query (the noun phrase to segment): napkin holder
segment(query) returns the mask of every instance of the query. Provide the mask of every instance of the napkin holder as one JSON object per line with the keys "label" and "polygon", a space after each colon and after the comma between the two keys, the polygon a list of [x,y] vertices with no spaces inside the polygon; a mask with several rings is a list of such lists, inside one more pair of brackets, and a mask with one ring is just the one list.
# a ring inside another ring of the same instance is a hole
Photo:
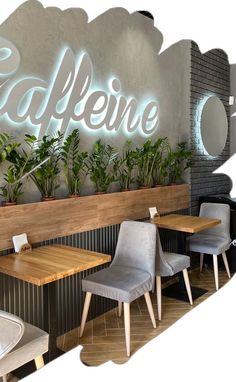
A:
{"label": "napkin holder", "polygon": [[19,252],[16,253],[20,254],[24,254],[32,251],[32,246],[28,243],[24,243],[26,244],[23,244],[20,248]]}
{"label": "napkin holder", "polygon": [[19,254],[23,254],[31,251],[32,249],[31,245],[28,243],[27,234],[25,233],[18,235],[12,237],[12,241],[13,241],[15,252]]}
{"label": "napkin holder", "polygon": [[150,207],[149,210],[150,220],[153,221],[156,217],[160,217],[160,216],[156,207]]}

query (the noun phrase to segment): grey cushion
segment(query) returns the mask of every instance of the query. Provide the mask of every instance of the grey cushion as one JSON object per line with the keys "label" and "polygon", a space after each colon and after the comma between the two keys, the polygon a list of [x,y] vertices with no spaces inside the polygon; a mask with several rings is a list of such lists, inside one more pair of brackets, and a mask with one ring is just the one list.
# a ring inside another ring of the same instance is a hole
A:
{"label": "grey cushion", "polygon": [[190,260],[189,256],[185,256],[185,255],[167,252],[163,252],[158,229],[157,230],[157,246],[156,267],[156,275],[159,276],[163,277],[168,276],[172,276],[181,271],[184,269],[188,268],[190,265]]}
{"label": "grey cushion", "polygon": [[32,360],[48,351],[48,340],[49,336],[47,333],[40,329],[27,323],[24,323],[25,329],[24,334],[20,340],[14,348],[0,360],[0,376],[4,375],[15,369]]}
{"label": "grey cushion", "polygon": [[82,280],[82,285],[83,291],[90,292],[94,294],[109,298],[118,301],[125,302],[129,303],[141,296],[148,291],[152,290],[152,278],[150,274],[146,272],[136,268],[123,266],[112,266],[112,267],[104,269],[89,276]]}
{"label": "grey cushion", "polygon": [[219,203],[202,203],[199,215],[204,217],[217,218],[221,220],[221,223],[209,229],[200,232],[193,235],[188,238],[189,247],[190,251],[203,253],[215,255],[218,255],[225,251],[229,249],[231,240],[230,235],[230,209],[229,205]]}
{"label": "grey cushion", "polygon": [[211,228],[199,232],[199,234],[204,234],[217,236],[227,238],[225,239],[230,239],[230,206],[226,204],[216,203],[202,203],[200,209],[199,216],[220,219],[221,223]]}
{"label": "grey cushion", "polygon": [[110,298],[119,301],[129,303],[152,289],[155,272],[156,240],[156,228],[155,224],[133,221],[124,221],[121,225],[114,259],[110,267],[93,274],[82,280],[82,287],[84,291]]}
{"label": "grey cushion", "polygon": [[2,359],[19,341],[23,335],[24,331],[24,322],[19,318],[12,314],[2,311],[0,311],[0,359]]}
{"label": "grey cushion", "polygon": [[190,267],[190,257],[185,255],[167,252],[163,252],[163,256],[165,260],[168,265],[168,267],[166,267],[162,268],[160,274],[157,274],[164,277],[165,276],[172,276],[186,268]]}
{"label": "grey cushion", "polygon": [[154,224],[150,223],[134,221],[124,221],[121,225],[117,244],[114,259],[111,266],[116,265],[139,268],[149,273],[155,278],[155,267],[156,245],[156,227]]}
{"label": "grey cushion", "polygon": [[229,249],[231,240],[226,238],[213,235],[196,234],[188,238],[190,251],[197,252],[208,254],[218,255],[224,252]]}

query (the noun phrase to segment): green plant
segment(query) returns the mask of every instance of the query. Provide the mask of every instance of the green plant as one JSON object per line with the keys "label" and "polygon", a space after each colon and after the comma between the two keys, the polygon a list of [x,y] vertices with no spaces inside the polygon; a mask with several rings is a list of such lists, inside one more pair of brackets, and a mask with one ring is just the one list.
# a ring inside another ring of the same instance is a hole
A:
{"label": "green plant", "polygon": [[4,174],[4,179],[5,183],[0,189],[1,190],[0,195],[2,195],[6,203],[13,203],[17,202],[17,198],[21,195],[22,195],[23,182],[21,181],[20,180],[21,175],[19,174],[18,169],[15,165],[10,165],[7,170]]}
{"label": "green plant", "polygon": [[157,184],[163,185],[167,185],[169,182],[169,176],[168,178],[169,172],[168,173],[169,166],[169,162],[168,157],[163,157],[159,165],[159,169],[158,182]]}
{"label": "green plant", "polygon": [[21,144],[18,143],[13,143],[11,142],[12,138],[6,133],[1,133],[0,136],[0,164],[5,160],[6,160],[9,154]]}
{"label": "green plant", "polygon": [[34,135],[30,135],[26,134],[25,137],[24,142],[26,143],[27,151],[21,144],[17,144],[13,150],[8,154],[6,159],[13,164],[17,169],[21,177],[22,176],[24,175],[31,170],[34,164],[33,162],[34,162],[33,158],[35,146],[37,143],[37,139]]}
{"label": "green plant", "polygon": [[137,181],[140,187],[150,187],[152,184],[152,175],[155,158],[155,152],[151,140],[147,140],[141,148],[137,148],[136,151],[136,157],[138,170],[138,174]]}
{"label": "green plant", "polygon": [[192,155],[191,151],[187,147],[187,142],[182,142],[177,144],[177,146],[175,150],[170,150],[168,154],[168,169],[169,183],[176,183],[182,181],[183,172],[192,165]]}
{"label": "green plant", "polygon": [[167,136],[163,138],[158,138],[156,142],[154,143],[153,148],[154,155],[153,157],[153,161],[152,176],[154,185],[161,185],[165,184],[165,180],[168,174],[167,169],[167,161],[166,157],[169,150],[169,145]]}
{"label": "green plant", "polygon": [[110,167],[112,161],[116,158],[117,154],[116,150],[108,144],[104,143],[103,144],[100,139],[94,143],[93,150],[90,155],[87,165],[88,172],[91,180],[94,184],[97,192],[107,192],[109,186],[115,179],[114,174],[111,174]]}
{"label": "green plant", "polygon": [[5,184],[1,188],[1,194],[4,198],[6,203],[16,202],[18,197],[23,194],[24,177],[26,179],[27,172],[31,170],[32,162],[33,148],[33,144],[36,140],[36,137],[28,135],[25,136],[25,141],[28,146],[30,146],[30,150],[26,150],[22,147],[20,143],[11,143],[11,150],[7,150],[7,154],[6,158],[11,164],[8,168],[4,175]]}
{"label": "green plant", "polygon": [[134,182],[135,180],[133,176],[133,171],[136,165],[137,159],[137,157],[136,152],[131,149],[131,141],[128,140],[125,145],[123,150],[123,154],[122,155],[118,155],[114,160],[114,164],[113,169],[117,179],[120,185],[121,189],[128,189],[130,188],[130,184]]}
{"label": "green plant", "polygon": [[42,196],[42,198],[50,198],[55,197],[55,191],[59,186],[59,174],[60,170],[59,165],[60,155],[60,151],[62,143],[63,133],[62,135],[59,131],[56,137],[50,137],[46,135],[38,142],[38,146],[36,148],[33,152],[33,159],[31,163],[32,166],[35,167],[39,165],[46,160],[48,160],[30,174],[30,177],[36,185]]}
{"label": "green plant", "polygon": [[81,183],[81,178],[84,174],[85,176],[86,160],[89,154],[86,152],[80,152],[79,147],[80,140],[79,135],[79,130],[75,129],[67,138],[64,143],[62,147],[61,156],[64,166],[64,172],[66,179],[68,187],[69,193],[71,195],[79,195],[80,191]]}

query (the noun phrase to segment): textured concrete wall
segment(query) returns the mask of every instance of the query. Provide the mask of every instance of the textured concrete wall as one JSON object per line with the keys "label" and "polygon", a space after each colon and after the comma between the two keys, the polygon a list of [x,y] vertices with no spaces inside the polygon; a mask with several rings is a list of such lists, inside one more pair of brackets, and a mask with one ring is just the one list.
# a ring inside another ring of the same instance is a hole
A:
{"label": "textured concrete wall", "polygon": [[[152,20],[138,13],[130,14],[122,8],[111,9],[89,23],[85,11],[78,9],[70,9],[63,11],[53,7],[45,9],[40,3],[34,0],[30,0],[18,8],[0,27],[0,36],[8,39],[15,44],[21,54],[21,63],[17,72],[13,75],[8,83],[0,89],[0,101],[10,84],[18,78],[31,75],[49,81],[51,77],[56,64],[56,60],[62,48],[66,46],[70,46],[76,56],[83,50],[87,51],[93,63],[94,73],[93,83],[98,87],[106,88],[110,77],[115,76],[121,81],[123,95],[135,97],[139,103],[149,100],[156,100],[159,105],[159,125],[157,131],[150,137],[154,140],[158,137],[168,136],[171,143],[174,147],[178,141],[189,138],[189,130],[190,41],[185,41],[177,43],[160,55],[159,51],[162,43],[162,35],[153,25]],[[81,128],[81,142],[83,149],[90,150],[94,142],[100,138],[121,150],[127,136],[123,130],[109,134],[102,129],[92,133],[85,129]],[[11,133],[21,141],[25,133],[39,133],[38,127],[31,126],[26,122],[18,126],[11,126],[7,120],[0,118],[0,129]],[[31,182],[26,186],[26,191],[20,201],[34,201],[39,199],[39,193]],[[133,142],[134,146],[141,146],[146,138],[137,133],[129,136]],[[56,196],[66,196],[65,180],[61,179],[61,186]],[[93,193],[93,188],[88,181],[83,192]],[[49,128],[48,132],[55,130],[55,124]],[[70,125],[68,132],[74,126]]]}

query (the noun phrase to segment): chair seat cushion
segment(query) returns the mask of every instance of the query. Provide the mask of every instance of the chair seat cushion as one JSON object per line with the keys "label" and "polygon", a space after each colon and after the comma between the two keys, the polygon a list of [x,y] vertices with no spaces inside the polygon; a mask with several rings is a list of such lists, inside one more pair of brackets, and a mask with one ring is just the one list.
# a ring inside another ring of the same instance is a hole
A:
{"label": "chair seat cushion", "polygon": [[156,274],[163,277],[168,276],[172,276],[186,268],[190,267],[190,257],[185,255],[168,252],[163,252],[163,256],[165,261],[168,263],[168,267],[164,267],[161,272],[161,274]]}
{"label": "chair seat cushion", "polygon": [[0,312],[0,359],[4,357],[12,348],[14,348],[23,335],[24,331],[24,323],[21,319],[14,315],[7,312],[1,311]]}
{"label": "chair seat cushion", "polygon": [[141,296],[152,289],[152,278],[149,273],[144,271],[137,268],[114,265],[110,267],[97,272],[92,274],[88,276],[82,280],[82,287],[83,291],[109,298],[117,301],[129,303]]}
{"label": "chair seat cushion", "polygon": [[229,249],[230,245],[230,240],[223,237],[215,236],[216,235],[198,234],[193,234],[195,235],[188,237],[189,247],[190,251],[208,254],[217,255],[222,254],[220,253],[224,252]]}
{"label": "chair seat cushion", "polygon": [[49,335],[42,330],[36,327],[24,322],[25,330],[23,335],[21,339],[13,349],[0,360],[0,376],[4,375],[17,368],[23,365],[48,351],[48,341]]}

